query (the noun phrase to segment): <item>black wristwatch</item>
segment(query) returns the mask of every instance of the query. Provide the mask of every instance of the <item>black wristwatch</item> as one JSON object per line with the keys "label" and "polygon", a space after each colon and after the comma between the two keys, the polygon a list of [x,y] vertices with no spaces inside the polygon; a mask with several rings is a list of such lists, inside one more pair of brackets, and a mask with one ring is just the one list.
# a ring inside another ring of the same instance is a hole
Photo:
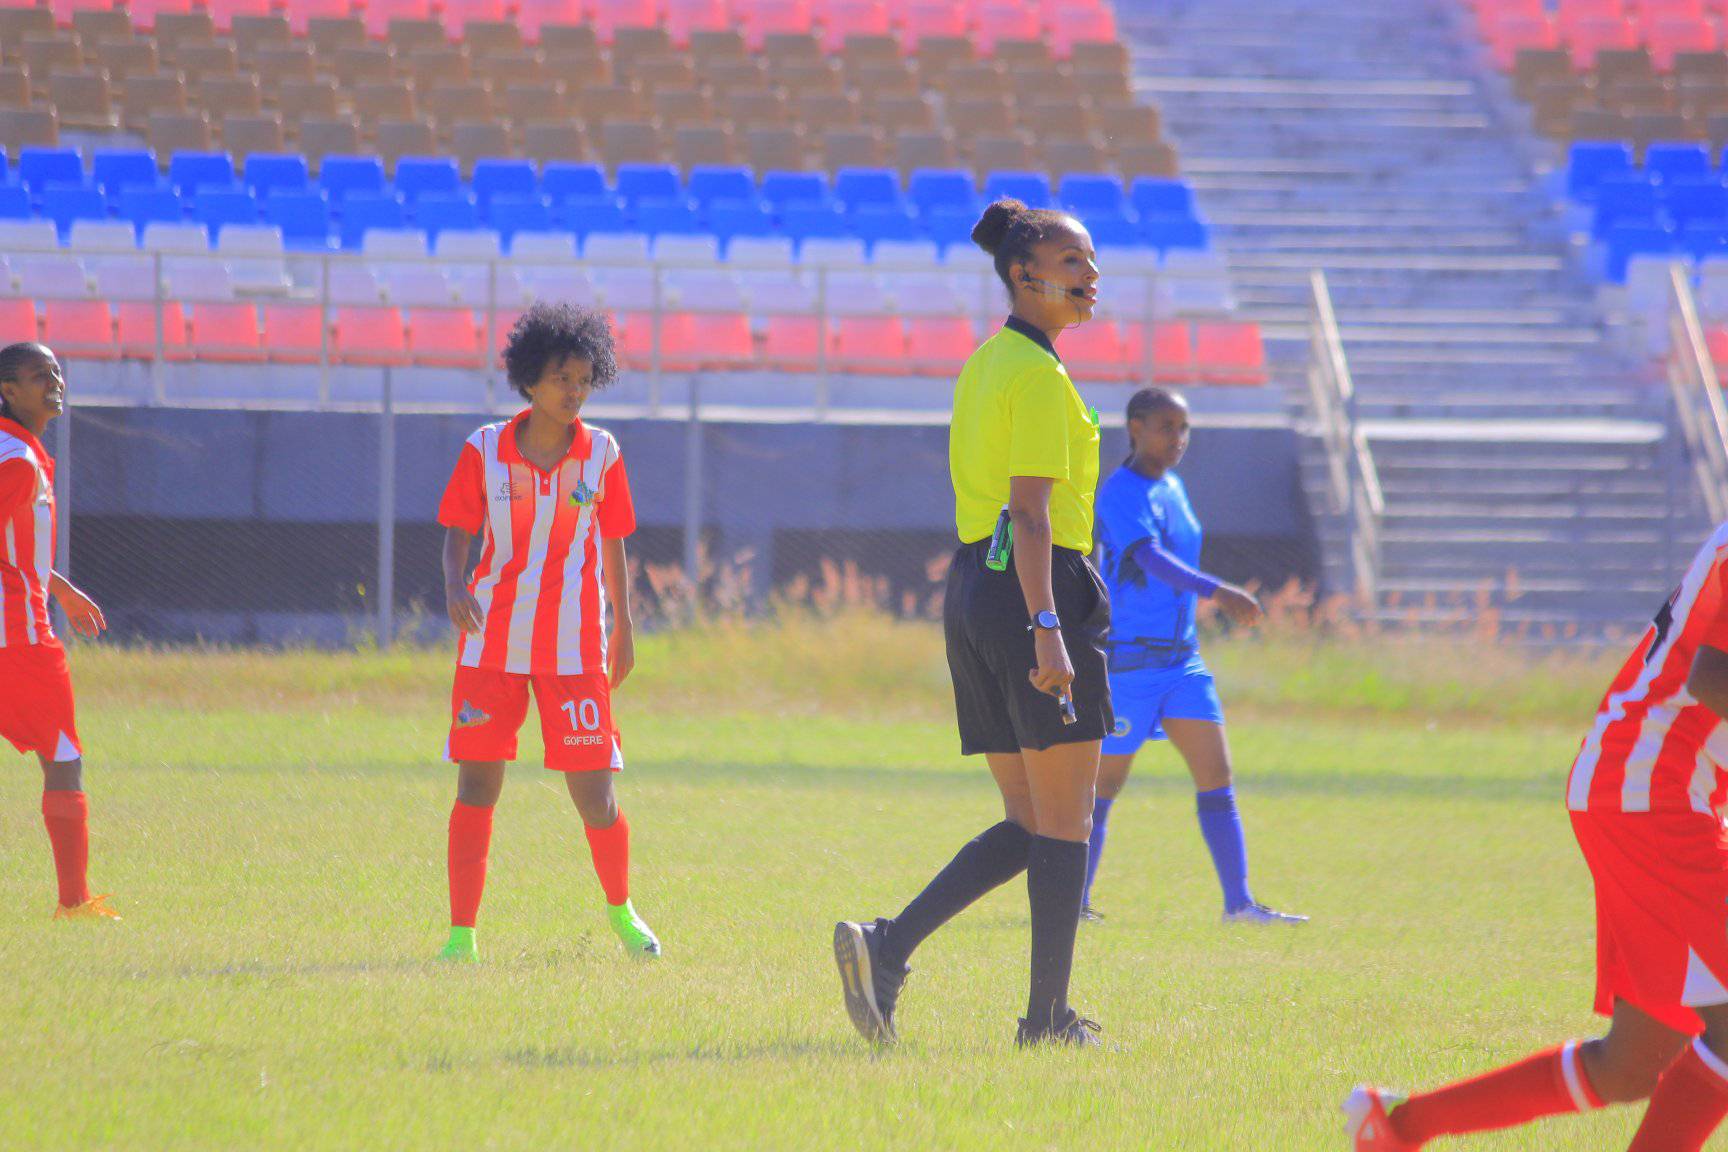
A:
{"label": "black wristwatch", "polygon": [[1060,622],[1058,616],[1052,611],[1041,611],[1035,615],[1032,623],[1028,625],[1028,632],[1039,629],[1052,631],[1060,629]]}

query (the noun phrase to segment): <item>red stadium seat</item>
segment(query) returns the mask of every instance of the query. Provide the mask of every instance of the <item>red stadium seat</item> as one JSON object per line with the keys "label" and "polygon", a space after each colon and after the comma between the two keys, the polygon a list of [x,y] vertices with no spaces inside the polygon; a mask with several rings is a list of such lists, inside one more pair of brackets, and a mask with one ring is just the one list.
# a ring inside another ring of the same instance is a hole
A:
{"label": "red stadium seat", "polygon": [[1250,323],[1200,322],[1195,324],[1195,354],[1201,379],[1214,383],[1264,384],[1267,380],[1265,353],[1259,325]]}
{"label": "red stadium seat", "polygon": [[781,372],[808,372],[817,369],[820,354],[820,321],[816,317],[775,315],[767,319],[762,356],[764,367]]}
{"label": "red stadium seat", "polygon": [[1077,377],[1088,379],[1119,380],[1128,377],[1132,372],[1121,330],[1110,320],[1095,318],[1089,322],[1063,333],[1059,349],[1063,361]]}
{"label": "red stadium seat", "polygon": [[408,346],[411,360],[416,364],[475,368],[483,367],[481,334],[474,314],[464,309],[415,309],[408,313]]}
{"label": "red stadium seat", "polygon": [[960,37],[968,35],[967,16],[965,9],[955,4],[922,2],[906,8],[904,44],[913,51],[923,39],[931,37]]}
{"label": "red stadium seat", "polygon": [[1155,323],[1152,328],[1151,365],[1153,381],[1161,383],[1192,381],[1196,372],[1192,325],[1185,320]]}
{"label": "red stadium seat", "polygon": [[907,320],[906,357],[913,371],[942,375],[956,375],[975,348],[976,340],[970,321],[960,316],[914,317]]}
{"label": "red stadium seat", "polygon": [[442,15],[447,34],[453,40],[462,40],[466,26],[469,21],[501,21],[508,18],[506,0],[443,0]]}
{"label": "red stadium seat", "polygon": [[1680,52],[1714,52],[1720,49],[1721,43],[1715,24],[1705,19],[1663,17],[1647,27],[1647,41],[1653,62],[1659,71],[1670,71],[1673,67],[1675,55]]}
{"label": "red stadium seat", "polygon": [[1575,70],[1586,71],[1594,69],[1598,52],[1607,49],[1632,49],[1640,46],[1641,40],[1637,27],[1628,19],[1579,19],[1568,29],[1566,37]]}
{"label": "red stadium seat", "polygon": [[113,316],[107,302],[98,300],[49,300],[43,305],[42,340],[62,356],[77,359],[113,360],[117,357]]}
{"label": "red stadium seat", "polygon": [[1728,366],[1728,328],[1722,327],[1715,327],[1708,330],[1706,334],[1707,345],[1712,361],[1718,365]]}
{"label": "red stadium seat", "polygon": [[1536,49],[1549,50],[1561,47],[1561,36],[1557,25],[1551,17],[1545,16],[1538,18],[1511,17],[1497,20],[1491,25],[1488,37],[1492,59],[1496,67],[1504,71],[1510,71],[1514,65],[1518,51],[1522,49]]}
{"label": "red stadium seat", "polygon": [[811,32],[815,25],[809,8],[804,0],[757,0],[754,4],[735,10],[741,21],[746,44],[753,51],[761,50],[767,36],[778,34],[799,34]]}
{"label": "red stadium seat", "polygon": [[905,331],[900,318],[891,316],[844,316],[830,320],[830,342],[832,358],[836,365],[848,371],[869,374],[903,375],[908,373]]}
{"label": "red stadium seat", "polygon": [[350,364],[394,365],[404,363],[407,358],[407,342],[403,317],[397,309],[384,307],[344,307],[336,310],[335,325],[335,359]]}
{"label": "red stadium seat", "polygon": [[1046,13],[1053,54],[1057,59],[1066,59],[1072,56],[1073,44],[1085,42],[1111,42],[1118,39],[1114,15],[1107,9],[1082,9],[1060,9],[1054,14]]}
{"label": "red stadium seat", "polygon": [[[155,360],[158,352],[157,304],[147,301],[123,301],[114,306],[120,357],[130,359]],[[182,305],[177,301],[164,301],[161,306],[161,347],[163,358],[169,361],[183,361],[191,358],[187,338],[187,322]]]}
{"label": "red stadium seat", "polygon": [[309,30],[310,21],[314,19],[344,19],[357,15],[354,4],[349,0],[292,0],[285,12],[292,32],[297,36],[305,36]]}
{"label": "red stadium seat", "polygon": [[892,31],[888,9],[877,0],[838,0],[826,11],[824,45],[827,52],[839,52],[848,36],[887,35]]}
{"label": "red stadium seat", "polygon": [[994,56],[996,44],[1002,40],[1032,41],[1042,38],[1041,18],[1036,9],[1017,5],[990,4],[980,10],[978,18],[978,31],[975,38],[979,53],[985,56]]}
{"label": "red stadium seat", "polygon": [[1534,19],[1546,16],[1548,10],[1543,0],[1491,0],[1491,2],[1474,5],[1479,28],[1486,31],[1495,20],[1513,17],[1528,19]]}
{"label": "red stadium seat", "polygon": [[156,16],[160,14],[181,14],[190,13],[193,9],[192,0],[132,0],[128,7],[135,29],[142,31],[150,31],[154,29]]}
{"label": "red stadium seat", "polygon": [[1641,18],[1647,25],[1665,19],[1677,19],[1698,20],[1707,18],[1708,14],[1704,0],[1640,0],[1638,7]]}
{"label": "red stadium seat", "polygon": [[539,40],[542,27],[549,25],[576,25],[584,22],[582,0],[522,0],[516,17],[524,42],[536,44]]}
{"label": "red stadium seat", "polygon": [[523,309],[497,309],[492,314],[492,350],[495,357],[501,357],[509,335],[515,324],[523,314]]}
{"label": "red stadium seat", "polygon": [[673,44],[680,48],[688,48],[692,31],[724,31],[733,27],[732,17],[724,0],[670,0],[666,25]]}
{"label": "red stadium seat", "polygon": [[273,0],[208,0],[206,7],[210,13],[216,30],[221,33],[231,32],[234,16],[265,16],[273,14],[274,10]]}
{"label": "red stadium seat", "polygon": [[324,353],[325,337],[322,308],[315,306],[293,304],[264,304],[262,308],[264,344],[270,361],[281,363],[318,363]]}
{"label": "red stadium seat", "polygon": [[265,353],[260,334],[260,322],[257,308],[251,303],[199,303],[191,306],[190,327],[190,341],[198,359],[218,362],[251,363],[264,361]]}
{"label": "red stadium seat", "polygon": [[650,28],[658,26],[659,22],[656,0],[597,0],[592,13],[592,23],[601,42],[610,45],[614,39],[614,31],[619,28]]}
{"label": "red stadium seat", "polygon": [[661,316],[661,365],[664,370],[681,372],[719,370],[738,367],[751,363],[756,355],[747,316],[731,313],[695,313],[667,312]]}
{"label": "red stadium seat", "polygon": [[1581,21],[1617,20],[1627,17],[1627,6],[1620,0],[1558,0],[1557,13],[1562,28],[1569,30]]}
{"label": "red stadium seat", "polygon": [[33,341],[39,338],[39,325],[34,302],[29,300],[14,298],[0,298],[0,331],[8,342],[21,341]]}

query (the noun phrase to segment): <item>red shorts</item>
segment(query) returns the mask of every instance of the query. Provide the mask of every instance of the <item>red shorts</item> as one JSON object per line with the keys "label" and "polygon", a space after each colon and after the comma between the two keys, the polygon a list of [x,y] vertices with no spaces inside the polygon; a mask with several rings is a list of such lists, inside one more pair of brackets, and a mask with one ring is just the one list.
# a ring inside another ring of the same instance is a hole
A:
{"label": "red shorts", "polygon": [[1728,838],[1719,819],[1697,813],[1572,812],[1574,830],[1594,880],[1598,929],[1596,1011],[1611,1016],[1615,1000],[1624,1000],[1672,1028],[1694,1034],[1702,1033],[1704,1024],[1693,1008],[1728,1002]]}
{"label": "red shorts", "polygon": [[65,649],[57,643],[0,648],[0,734],[22,753],[33,752],[51,761],[61,762],[81,758],[81,744],[76,730],[73,692]]}
{"label": "red shorts", "polygon": [[609,678],[603,671],[570,676],[520,674],[458,666],[454,677],[451,708],[452,719],[445,755],[451,761],[507,761],[517,757],[517,735],[526,717],[530,685],[538,708],[548,769],[568,772],[616,770],[622,769],[621,741],[611,718]]}

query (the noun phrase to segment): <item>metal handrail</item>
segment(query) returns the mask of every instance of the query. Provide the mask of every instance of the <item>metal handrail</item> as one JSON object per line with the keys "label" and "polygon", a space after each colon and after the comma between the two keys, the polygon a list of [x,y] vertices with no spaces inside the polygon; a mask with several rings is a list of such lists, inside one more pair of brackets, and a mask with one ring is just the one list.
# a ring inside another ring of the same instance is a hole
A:
{"label": "metal handrail", "polygon": [[1671,304],[1669,319],[1671,340],[1666,372],[1697,479],[1713,522],[1728,520],[1728,402],[1724,401],[1719,377],[1704,336],[1686,265],[1676,261],[1670,268]]}
{"label": "metal handrail", "polygon": [[1342,514],[1356,594],[1369,605],[1377,600],[1380,560],[1380,526],[1384,513],[1384,499],[1374,458],[1356,416],[1356,395],[1324,271],[1314,270],[1310,276],[1312,303],[1310,330],[1310,358],[1307,374],[1310,396],[1326,455],[1335,512]]}

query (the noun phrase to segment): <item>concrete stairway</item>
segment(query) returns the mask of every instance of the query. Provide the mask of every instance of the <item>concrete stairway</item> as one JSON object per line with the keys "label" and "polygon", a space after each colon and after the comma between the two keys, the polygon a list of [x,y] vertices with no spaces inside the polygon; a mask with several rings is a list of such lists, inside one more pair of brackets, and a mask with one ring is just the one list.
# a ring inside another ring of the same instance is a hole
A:
{"label": "concrete stairway", "polygon": [[[1652,366],[1630,360],[1598,310],[1593,289],[1557,231],[1535,174],[1543,148],[1504,108],[1456,0],[1119,0],[1119,20],[1135,56],[1138,88],[1159,103],[1231,270],[1243,309],[1268,326],[1275,373],[1288,387],[1297,420],[1307,419],[1304,382],[1310,269],[1326,271],[1388,508],[1382,530],[1382,614],[1393,618],[1446,619],[1472,610],[1482,592],[1510,625],[1629,625],[1649,616],[1704,530],[1691,480],[1669,448],[1667,390]],[[1331,511],[1319,442],[1310,438],[1304,477],[1333,588],[1344,583],[1340,525]]]}

